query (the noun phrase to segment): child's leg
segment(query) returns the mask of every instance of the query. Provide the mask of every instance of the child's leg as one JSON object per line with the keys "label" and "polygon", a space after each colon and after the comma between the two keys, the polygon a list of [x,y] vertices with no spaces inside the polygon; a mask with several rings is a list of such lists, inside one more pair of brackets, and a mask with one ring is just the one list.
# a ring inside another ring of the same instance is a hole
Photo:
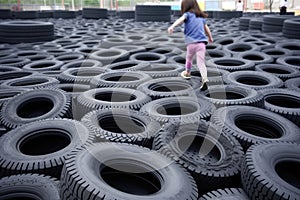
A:
{"label": "child's leg", "polygon": [[206,47],[204,43],[198,43],[198,46],[196,54],[197,61],[197,65],[199,69],[202,79],[202,81],[206,82],[207,81],[208,81],[207,73],[207,69],[205,63],[205,55]]}
{"label": "child's leg", "polygon": [[192,61],[196,51],[195,50],[195,44],[188,44],[187,46],[186,61],[185,68],[187,73],[190,73],[192,66]]}

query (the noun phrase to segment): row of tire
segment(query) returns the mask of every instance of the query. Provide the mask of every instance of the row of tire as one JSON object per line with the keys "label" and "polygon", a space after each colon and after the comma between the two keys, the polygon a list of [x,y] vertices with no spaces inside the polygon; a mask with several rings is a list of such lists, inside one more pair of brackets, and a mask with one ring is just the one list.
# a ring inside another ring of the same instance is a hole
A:
{"label": "row of tire", "polygon": [[[212,199],[235,197],[239,199],[297,199],[299,195],[297,168],[299,164],[299,89],[298,42],[280,42],[283,38],[279,35],[268,35],[239,31],[237,23],[231,26],[231,35],[223,29],[239,19],[227,21],[210,20],[216,43],[208,45],[208,71],[210,82],[208,91],[200,92],[201,75],[193,69],[191,81],[187,81],[177,77],[184,67],[185,59],[181,28],[172,36],[162,35],[161,31],[167,32],[168,23],[133,23],[123,24],[124,20],[109,21],[83,20],[54,21],[55,29],[64,37],[48,43],[23,44],[9,45],[4,43],[1,47],[1,111],[2,135],[0,139],[0,171],[1,177],[0,194],[8,198],[27,197],[41,196],[46,199]],[[56,177],[59,181],[38,174]],[[262,48],[265,54],[258,53]]]}
{"label": "row of tire", "polygon": [[266,33],[273,32],[282,32],[284,37],[294,39],[300,39],[299,35],[297,35],[298,30],[299,32],[300,18],[292,15],[264,15],[266,16],[253,18],[254,17],[242,17],[240,18],[239,29],[242,30],[261,30],[261,31]]}

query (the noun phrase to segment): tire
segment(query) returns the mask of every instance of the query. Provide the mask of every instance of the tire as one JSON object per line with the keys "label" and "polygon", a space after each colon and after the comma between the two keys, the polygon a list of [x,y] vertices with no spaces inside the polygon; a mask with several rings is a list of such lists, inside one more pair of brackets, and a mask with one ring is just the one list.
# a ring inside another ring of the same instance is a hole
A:
{"label": "tire", "polygon": [[137,53],[144,52],[146,51],[146,48],[145,47],[129,44],[125,45],[121,45],[110,47],[114,49],[116,48],[118,49],[122,49],[128,51],[130,55]]}
{"label": "tire", "polygon": [[150,63],[148,62],[142,62],[129,60],[127,61],[118,62],[105,66],[105,67],[110,70],[127,71],[137,71],[143,69],[144,69],[150,66]]}
{"label": "tire", "polygon": [[103,67],[103,64],[100,62],[95,60],[85,59],[84,60],[80,60],[74,61],[67,63],[62,66],[61,67],[61,71],[64,71],[70,68],[76,68],[93,67]]}
{"label": "tire", "polygon": [[21,68],[25,65],[30,63],[31,61],[29,59],[25,58],[10,58],[6,59],[0,60],[0,65],[3,65],[16,67]]}
{"label": "tire", "polygon": [[47,200],[60,200],[59,191],[59,181],[56,179],[48,176],[36,174],[23,174],[19,175],[15,175],[8,177],[2,178],[0,181],[0,195],[1,199],[8,199],[33,198]]}
{"label": "tire", "polygon": [[54,49],[50,48],[43,51],[45,51],[45,52],[56,57],[59,56],[70,53],[73,51],[69,49],[56,48]]}
{"label": "tire", "polygon": [[105,38],[102,40],[101,47],[102,48],[106,49],[116,46],[124,45],[128,45],[132,44],[133,41],[129,39],[125,38]]}
{"label": "tire", "polygon": [[91,135],[86,127],[82,124],[74,120],[62,119],[46,119],[48,120],[36,121],[19,127],[7,133],[0,138],[1,150],[0,160],[1,160],[0,167],[1,175],[4,176],[23,173],[41,173],[59,178],[61,174],[61,170],[65,162],[67,155],[73,150],[85,144],[90,143],[93,139],[93,135]]}
{"label": "tire", "polygon": [[27,90],[21,89],[1,89],[0,94],[0,109],[4,103],[5,104],[8,100],[21,93]]}
{"label": "tire", "polygon": [[285,82],[285,87],[291,90],[293,90],[299,92],[300,92],[300,77],[296,78],[290,79]]}
{"label": "tire", "polygon": [[221,199],[224,200],[251,200],[242,188],[226,188],[224,189],[220,189],[212,191],[208,193],[207,193],[199,198],[199,200],[217,200]]}
{"label": "tire", "polygon": [[166,56],[161,54],[150,52],[140,52],[142,53],[138,53],[131,55],[129,59],[133,61],[140,62],[148,62],[152,64],[155,63],[165,63],[167,58],[166,57]]}
{"label": "tire", "polygon": [[207,67],[208,67],[226,70],[230,72],[238,71],[243,70],[250,70],[254,69],[254,63],[244,59],[238,59],[229,57],[226,57],[222,58],[217,58],[211,59],[207,61]]}
{"label": "tire", "polygon": [[249,88],[240,86],[228,85],[214,85],[208,87],[209,89],[201,93],[199,96],[200,99],[204,98],[208,101],[212,102],[217,108],[226,106],[241,105],[246,105],[258,107],[263,107],[263,98],[259,91]]}
{"label": "tire", "polygon": [[282,48],[271,48],[267,49],[263,49],[262,52],[274,58],[274,60],[275,60],[281,57],[288,56],[292,55],[292,52],[290,50]]}
{"label": "tire", "polygon": [[82,68],[71,68],[66,70],[62,72],[61,73],[58,78],[59,79],[61,83],[70,83],[85,84],[89,85],[92,79],[97,76],[106,72],[106,69],[104,68],[90,67],[84,67]]}
{"label": "tire", "polygon": [[240,179],[239,181],[241,163],[244,155],[242,148],[238,141],[232,136],[224,134],[215,129],[207,123],[200,120],[195,123],[176,124],[167,126],[154,138],[154,148],[158,151],[174,160],[188,170],[194,178],[198,186],[199,195],[202,195],[209,191],[220,188],[227,187],[239,187]]}
{"label": "tire", "polygon": [[190,96],[196,96],[194,89],[189,81],[183,80],[179,77],[168,77],[164,78],[161,78],[152,80],[148,80],[148,81],[143,83],[136,88],[140,91],[141,91],[152,98],[152,100],[168,97]]}
{"label": "tire", "polygon": [[180,65],[175,65],[167,63],[166,64],[158,63],[153,63],[155,64],[151,64],[151,66],[146,67],[139,70],[151,76],[153,79],[167,77],[177,77],[179,76],[179,72],[183,71],[184,69],[185,68]]}
{"label": "tire", "polygon": [[14,79],[6,81],[1,84],[1,87],[5,88],[26,89],[33,89],[48,88],[53,86],[54,85],[59,83],[60,82],[56,79],[51,77],[43,76],[38,76],[37,74],[35,75],[34,75],[26,77]]}
{"label": "tire", "polygon": [[139,91],[133,89],[125,88],[99,88],[95,89],[92,89],[83,93],[77,97],[78,113],[80,118],[87,113],[93,110],[98,109],[103,109],[108,108],[113,109],[117,108],[124,109],[129,109],[138,110],[145,104],[152,100],[145,94]]}
{"label": "tire", "polygon": [[299,156],[300,150],[299,145],[295,144],[274,142],[269,144],[262,144],[251,147],[247,152],[246,157],[243,163],[242,168],[242,177],[243,187],[251,199],[255,199],[274,200],[272,199],[294,200],[298,199],[300,195],[300,191],[298,185],[297,173],[294,169],[299,165]]}
{"label": "tire", "polygon": [[228,134],[232,135],[238,139],[242,146],[245,151],[253,144],[258,144],[267,142],[284,141],[296,142],[300,142],[300,135],[298,134],[300,130],[295,124],[281,116],[272,112],[263,109],[250,106],[242,106],[233,106],[220,108],[215,111],[212,116],[211,120],[218,128]]}
{"label": "tire", "polygon": [[69,63],[73,61],[83,60],[85,59],[84,55],[77,53],[70,53],[68,54],[67,54],[59,56],[56,57],[55,60],[61,61],[65,63]]}
{"label": "tire", "polygon": [[257,90],[259,90],[271,88],[279,88],[283,86],[283,83],[281,79],[269,73],[264,72],[252,71],[237,71],[231,73],[227,75],[224,79],[227,84],[237,85],[251,88]]}
{"label": "tire", "polygon": [[279,64],[261,64],[255,66],[255,71],[262,72],[266,72],[276,76],[282,80],[283,81],[285,81],[292,78],[300,77],[300,73],[299,70],[295,69],[295,68]]}
{"label": "tire", "polygon": [[208,50],[206,51],[206,55],[209,59],[214,58],[218,58],[231,57],[231,53],[221,50],[217,50],[213,49],[215,50]]}
{"label": "tire", "polygon": [[128,88],[135,89],[140,85],[150,80],[151,78],[150,76],[145,73],[137,71],[113,71],[111,72],[107,72],[93,78],[90,84],[92,89],[93,88],[107,88],[105,87],[113,88],[111,87],[117,88],[115,87],[122,88]]}
{"label": "tire", "polygon": [[208,119],[214,111],[215,107],[211,103],[204,99],[197,101],[197,99],[190,97],[169,97],[155,100],[148,103],[142,107],[140,111],[145,114],[151,117],[162,124],[169,122],[179,122],[183,123],[188,122],[196,122],[202,119]]}
{"label": "tire", "polygon": [[0,72],[1,74],[4,72],[21,71],[21,69],[16,67],[8,66],[1,65],[0,68]]}
{"label": "tire", "polygon": [[90,55],[90,59],[98,60],[99,61],[105,65],[106,65],[119,62],[121,61],[125,61],[129,56],[129,52],[125,50],[117,49],[104,49],[97,51],[93,53]]}
{"label": "tire", "polygon": [[108,18],[108,11],[107,9],[93,8],[82,8],[82,17],[88,19],[104,19]]}
{"label": "tire", "polygon": [[0,74],[0,84],[1,84],[7,81],[20,78],[28,77],[33,75],[37,75],[36,74],[35,72],[29,72],[21,70],[19,71],[4,72]]}
{"label": "tire", "polygon": [[184,52],[178,48],[171,47],[165,46],[167,47],[159,47],[149,51],[152,52],[164,55],[167,57],[170,57],[182,54]]}
{"label": "tire", "polygon": [[239,58],[240,58],[251,61],[252,62],[256,65],[257,64],[266,64],[271,63],[273,62],[273,58],[270,56],[262,52],[254,51],[250,51],[252,52],[247,52],[239,54],[238,57]]}
{"label": "tire", "polygon": [[71,116],[70,107],[70,99],[66,97],[65,93],[61,90],[49,89],[37,89],[24,92],[12,98],[5,104],[3,106],[0,113],[0,119],[2,124],[9,128],[15,128],[24,124],[31,122],[49,118],[58,118],[69,117]]}
{"label": "tire", "polygon": [[[197,200],[197,189],[194,181],[187,171],[177,165],[162,155],[148,149],[133,145],[109,143],[99,143],[88,147],[80,151],[72,153],[63,169],[63,174],[61,178],[62,186],[61,194],[62,200],[83,200],[95,198],[96,199],[101,198],[104,200],[112,199],[121,200],[145,200],[150,198],[170,200],[176,198],[180,199],[193,200]],[[70,196],[67,197],[68,191],[72,191]],[[75,179],[76,175],[80,180]],[[94,155],[100,155],[95,158]],[[95,176],[95,173],[100,175]]]}
{"label": "tire", "polygon": [[263,90],[262,93],[264,97],[264,105],[265,109],[271,111],[280,115],[288,119],[293,122],[300,127],[300,100],[299,93],[295,91],[283,89],[266,89],[268,90]]}
{"label": "tire", "polygon": [[285,56],[287,57],[282,57],[278,58],[276,62],[279,64],[286,66],[292,67],[298,69],[296,70],[300,70],[300,64],[299,66],[300,60],[299,56]]}
{"label": "tire", "polygon": [[292,52],[292,55],[297,56],[299,56],[300,54],[300,44],[299,44],[296,42],[290,41],[292,42],[285,42],[279,43],[275,45],[275,48],[281,48],[289,50]]}
{"label": "tire", "polygon": [[60,68],[63,64],[63,62],[62,61],[54,60],[50,60],[46,61],[42,60],[43,61],[36,61],[28,64],[24,66],[23,65],[23,70],[32,71],[40,72],[43,71],[56,70],[60,70]]}
{"label": "tire", "polygon": [[65,95],[72,97],[70,98],[75,98],[81,94],[82,93],[86,91],[90,90],[90,86],[89,85],[73,83],[61,83],[54,86],[54,88],[57,88],[62,90],[67,94]]}
{"label": "tire", "polygon": [[139,145],[151,148],[152,146],[154,136],[158,133],[161,127],[159,123],[146,116],[142,115],[138,112],[133,110],[128,110],[116,109],[114,110],[99,110],[91,112],[87,114],[83,117],[81,121],[86,125],[91,133],[96,136],[95,139],[96,142],[101,142],[105,141],[125,143],[130,143]]}
{"label": "tire", "polygon": [[252,51],[259,51],[260,49],[260,47],[254,44],[243,42],[237,42],[232,44],[231,44],[224,46],[223,45],[223,50],[224,50],[230,53],[235,56],[235,55],[239,55],[241,53]]}

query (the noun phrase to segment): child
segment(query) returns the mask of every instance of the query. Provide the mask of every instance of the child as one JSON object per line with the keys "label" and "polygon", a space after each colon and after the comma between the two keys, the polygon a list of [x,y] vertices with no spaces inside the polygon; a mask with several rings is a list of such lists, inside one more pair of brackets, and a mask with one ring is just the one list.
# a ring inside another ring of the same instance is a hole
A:
{"label": "child", "polygon": [[[202,79],[202,84],[200,88],[202,91],[207,89],[207,84],[208,80],[207,75],[207,70],[205,64],[205,54],[207,41],[214,42],[209,28],[206,23],[205,18],[208,16],[203,12],[201,11],[196,0],[182,0],[181,6],[181,10],[182,16],[173,23],[168,29],[168,33],[172,34],[175,27],[185,22],[184,32],[185,36],[185,42],[187,45],[186,64],[185,66],[186,70],[181,73],[181,76],[186,79],[190,79],[191,75],[192,60],[195,54],[196,55],[198,68],[199,68]],[[205,34],[207,34],[208,40]]]}
{"label": "child", "polygon": [[287,11],[287,0],[281,0],[280,3],[280,8],[279,6],[280,10],[280,15],[286,15]]}

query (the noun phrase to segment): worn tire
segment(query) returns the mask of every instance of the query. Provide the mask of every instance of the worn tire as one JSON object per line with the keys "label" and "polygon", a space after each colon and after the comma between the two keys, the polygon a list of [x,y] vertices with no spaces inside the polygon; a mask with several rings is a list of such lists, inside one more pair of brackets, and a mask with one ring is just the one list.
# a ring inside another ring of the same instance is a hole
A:
{"label": "worn tire", "polygon": [[106,200],[110,199],[121,200],[134,200],[161,199],[170,200],[175,198],[177,199],[196,200],[198,195],[196,186],[194,181],[187,171],[177,165],[167,158],[154,151],[134,145],[109,143],[98,143],[76,152],[72,153],[63,169],[61,180],[62,184],[61,196],[63,200],[77,200],[100,199]]}
{"label": "worn tire", "polygon": [[300,142],[300,135],[298,134],[300,130],[295,124],[281,116],[277,114],[263,109],[250,106],[231,106],[217,109],[212,115],[211,120],[218,128],[218,129],[222,130],[228,134],[235,136],[239,141],[244,149],[247,150],[251,145],[256,144],[267,142],[281,141]]}

